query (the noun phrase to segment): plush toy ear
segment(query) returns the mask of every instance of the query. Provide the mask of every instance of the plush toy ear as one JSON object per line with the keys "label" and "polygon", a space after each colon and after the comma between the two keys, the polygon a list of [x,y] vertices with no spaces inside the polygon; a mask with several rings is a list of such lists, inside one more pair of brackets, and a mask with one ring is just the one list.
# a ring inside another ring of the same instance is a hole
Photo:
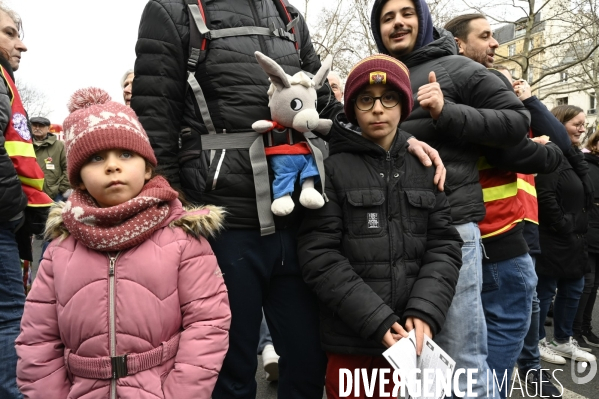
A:
{"label": "plush toy ear", "polygon": [[271,82],[275,85],[278,90],[282,90],[284,88],[289,88],[290,86],[287,75],[284,71],[277,63],[267,56],[256,50],[255,55],[259,64],[269,77]]}
{"label": "plush toy ear", "polygon": [[332,66],[332,59],[333,61],[332,55],[329,54],[322,63],[321,67],[315,75],[313,79],[315,86],[316,90],[320,89],[325,83],[327,79],[328,75],[331,70]]}

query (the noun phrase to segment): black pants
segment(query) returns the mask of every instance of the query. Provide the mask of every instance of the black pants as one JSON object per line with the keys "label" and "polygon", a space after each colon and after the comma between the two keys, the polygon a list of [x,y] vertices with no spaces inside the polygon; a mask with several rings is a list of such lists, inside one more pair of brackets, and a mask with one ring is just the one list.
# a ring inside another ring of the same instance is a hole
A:
{"label": "black pants", "polygon": [[599,260],[599,254],[595,253],[588,253],[588,261],[591,271],[585,274],[585,283],[582,295],[580,299],[578,308],[574,322],[573,328],[574,334],[579,334],[583,331],[590,330],[593,310],[596,299],[599,286],[599,269],[597,263]]}
{"label": "black pants", "polygon": [[261,237],[258,231],[231,230],[223,233],[210,242],[219,262],[228,290],[232,314],[232,322],[230,332],[230,346],[212,396],[213,399],[254,399],[256,395],[255,375],[257,367],[257,349],[263,309],[279,358],[279,368],[278,397],[288,399],[322,399],[326,366],[326,357],[320,346],[317,299],[303,281],[297,260],[295,231],[278,231],[274,234]]}

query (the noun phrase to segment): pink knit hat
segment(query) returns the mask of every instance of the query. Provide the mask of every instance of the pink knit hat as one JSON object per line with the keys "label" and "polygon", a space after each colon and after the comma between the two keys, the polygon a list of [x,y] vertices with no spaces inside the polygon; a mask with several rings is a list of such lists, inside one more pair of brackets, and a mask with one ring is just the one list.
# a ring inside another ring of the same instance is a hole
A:
{"label": "pink knit hat", "polygon": [[119,103],[111,101],[111,97],[104,90],[93,87],[77,90],[72,96],[67,106],[71,114],[63,122],[67,160],[67,170],[70,183],[76,186],[80,181],[80,170],[91,155],[103,150],[118,148],[130,150],[142,156],[152,165],[156,167],[157,161],[147,135],[134,112],[131,108]]}

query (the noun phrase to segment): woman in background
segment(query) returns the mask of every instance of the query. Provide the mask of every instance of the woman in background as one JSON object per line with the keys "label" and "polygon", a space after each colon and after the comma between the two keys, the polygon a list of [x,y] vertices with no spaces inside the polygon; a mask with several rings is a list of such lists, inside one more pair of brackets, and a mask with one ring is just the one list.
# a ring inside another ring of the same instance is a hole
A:
{"label": "woman in background", "polygon": [[[539,226],[541,253],[537,258],[536,267],[538,278],[537,292],[540,304],[539,340],[560,355],[578,361],[592,361],[596,358],[591,354],[581,350],[572,330],[578,304],[583,291],[585,270],[587,263],[587,251],[586,236],[588,221],[586,208],[591,202],[588,189],[583,185],[588,169],[584,162],[574,168],[564,156],[557,170],[549,174],[540,174],[535,177],[539,209]],[[580,139],[585,130],[585,112],[578,107],[568,105],[555,107],[551,112],[565,127],[573,147],[579,147]],[[554,296],[554,338],[547,343],[544,322],[550,304]]]}

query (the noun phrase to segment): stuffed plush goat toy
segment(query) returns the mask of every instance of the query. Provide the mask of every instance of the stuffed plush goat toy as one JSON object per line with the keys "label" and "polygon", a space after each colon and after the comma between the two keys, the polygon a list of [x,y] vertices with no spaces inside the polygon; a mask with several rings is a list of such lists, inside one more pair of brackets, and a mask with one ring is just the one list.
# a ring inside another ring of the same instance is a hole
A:
{"label": "stuffed plush goat toy", "polygon": [[258,62],[270,78],[271,85],[268,91],[270,108],[272,120],[258,120],[251,127],[258,132],[268,134],[268,145],[265,150],[275,175],[273,186],[274,200],[270,208],[275,215],[282,216],[289,214],[294,208],[294,203],[291,197],[298,172],[300,176],[301,193],[299,200],[305,208],[316,209],[324,206],[325,198],[313,186],[320,180],[319,171],[309,144],[302,134],[311,131],[327,134],[332,126],[332,120],[321,119],[316,109],[317,91],[325,82],[332,65],[332,56],[328,56],[312,80],[303,72],[299,72],[292,76],[287,75],[277,63],[260,52],[254,52]]}

